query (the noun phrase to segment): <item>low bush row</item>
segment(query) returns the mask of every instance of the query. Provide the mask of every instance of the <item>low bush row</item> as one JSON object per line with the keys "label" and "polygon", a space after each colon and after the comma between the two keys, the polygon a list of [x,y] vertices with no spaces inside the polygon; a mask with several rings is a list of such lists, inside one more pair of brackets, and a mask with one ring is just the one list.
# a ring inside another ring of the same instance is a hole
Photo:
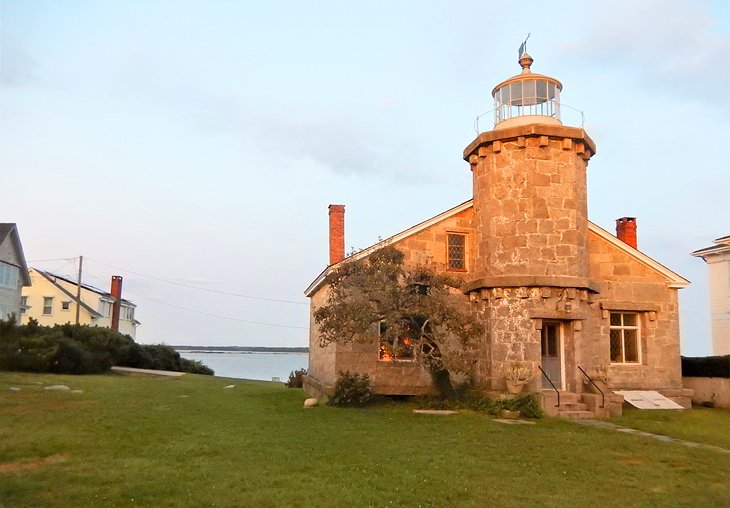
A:
{"label": "low bush row", "polygon": [[[428,409],[455,410],[470,409],[496,415],[503,410],[520,411],[521,415],[527,418],[541,418],[543,414],[539,401],[538,395],[534,393],[528,393],[502,399],[492,399],[469,394],[466,389],[458,391],[453,397],[414,397],[412,401],[417,408]],[[370,377],[366,374],[360,374],[347,372],[340,372],[335,387],[335,392],[327,403],[337,406],[361,406],[384,398],[372,395]]]}
{"label": "low bush row", "polygon": [[730,355],[722,356],[696,357],[681,357],[682,372],[682,376],[691,377],[715,377],[730,378]]}
{"label": "low bush row", "polygon": [[66,324],[51,327],[41,326],[32,319],[29,324],[20,326],[10,321],[0,321],[0,370],[59,373],[70,374],[93,374],[107,371],[114,365],[138,368],[168,370],[212,375],[213,371],[200,362],[184,359],[172,347],[164,345],[139,345],[130,336],[121,334],[105,328]]}

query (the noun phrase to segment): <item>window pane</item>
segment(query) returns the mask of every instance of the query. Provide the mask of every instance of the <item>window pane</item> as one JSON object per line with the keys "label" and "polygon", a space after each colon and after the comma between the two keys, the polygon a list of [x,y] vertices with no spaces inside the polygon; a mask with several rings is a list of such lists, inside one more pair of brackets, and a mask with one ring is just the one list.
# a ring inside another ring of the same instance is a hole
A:
{"label": "window pane", "polygon": [[536,84],[536,95],[538,99],[538,102],[545,102],[547,98],[547,82],[545,81],[538,81]]}
{"label": "window pane", "polygon": [[522,82],[517,82],[519,83],[514,83],[510,85],[510,90],[511,98],[510,105],[521,106],[522,104]]}
{"label": "window pane", "polygon": [[535,88],[535,81],[524,81],[523,84],[523,105],[532,105],[536,103],[535,98],[536,93]]}
{"label": "window pane", "polygon": [[636,330],[624,330],[624,332],[625,362],[638,362],[638,343],[636,334]]}
{"label": "window pane", "polygon": [[636,326],[636,314],[623,314],[623,322],[624,326]]}
{"label": "window pane", "polygon": [[610,316],[610,325],[613,326],[620,326],[621,324],[621,314],[617,313],[611,313]]}
{"label": "window pane", "polygon": [[447,254],[448,258],[447,263],[448,269],[461,270],[465,268],[465,235],[448,235],[447,239],[448,245],[448,250]]}
{"label": "window pane", "polygon": [[610,330],[610,351],[611,361],[615,363],[618,362],[623,362],[622,348],[621,341],[621,330]]}

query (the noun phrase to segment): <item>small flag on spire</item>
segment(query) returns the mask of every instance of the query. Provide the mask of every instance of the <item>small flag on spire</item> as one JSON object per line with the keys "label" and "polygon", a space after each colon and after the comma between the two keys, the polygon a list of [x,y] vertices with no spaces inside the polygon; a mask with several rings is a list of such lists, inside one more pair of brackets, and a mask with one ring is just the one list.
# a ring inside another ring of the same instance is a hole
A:
{"label": "small flag on spire", "polygon": [[527,47],[527,41],[529,38],[531,34],[529,32],[526,38],[522,44],[520,45],[518,53],[519,53],[518,58],[520,58],[526,53]]}

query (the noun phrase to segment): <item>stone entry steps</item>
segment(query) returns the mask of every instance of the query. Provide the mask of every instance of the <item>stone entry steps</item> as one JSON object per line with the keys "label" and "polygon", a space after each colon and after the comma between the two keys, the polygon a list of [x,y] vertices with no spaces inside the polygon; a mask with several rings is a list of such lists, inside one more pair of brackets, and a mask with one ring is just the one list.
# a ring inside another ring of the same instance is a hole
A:
{"label": "stone entry steps", "polygon": [[620,416],[623,402],[623,397],[613,393],[606,394],[605,401],[605,407],[601,408],[601,396],[596,394],[588,393],[560,392],[560,406],[556,408],[557,398],[556,393],[552,390],[542,390],[542,406],[543,410],[547,416],[558,417],[569,419],[587,419]]}

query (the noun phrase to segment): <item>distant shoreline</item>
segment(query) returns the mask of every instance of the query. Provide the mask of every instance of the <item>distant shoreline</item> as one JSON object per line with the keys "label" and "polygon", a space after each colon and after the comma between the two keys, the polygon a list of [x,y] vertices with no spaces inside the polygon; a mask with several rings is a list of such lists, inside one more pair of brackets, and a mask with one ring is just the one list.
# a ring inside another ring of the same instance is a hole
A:
{"label": "distant shoreline", "polygon": [[250,353],[309,353],[309,347],[277,347],[231,346],[207,346],[185,345],[173,345],[172,348],[179,352],[194,353],[229,353],[233,352]]}

